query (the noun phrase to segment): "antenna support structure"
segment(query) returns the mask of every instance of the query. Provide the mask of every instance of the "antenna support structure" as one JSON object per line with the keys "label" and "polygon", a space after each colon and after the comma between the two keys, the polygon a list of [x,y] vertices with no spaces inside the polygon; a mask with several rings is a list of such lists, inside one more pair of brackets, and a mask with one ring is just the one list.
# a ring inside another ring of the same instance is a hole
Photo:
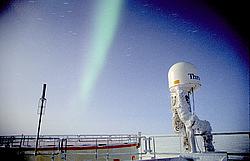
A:
{"label": "antenna support structure", "polygon": [[35,155],[37,155],[37,153],[38,149],[37,151],[39,144],[39,138],[41,126],[42,119],[42,115],[45,114],[45,110],[46,104],[47,99],[45,98],[46,90],[46,84],[43,84],[42,96],[39,100],[38,109],[37,113],[39,114],[38,128],[37,131],[36,144],[35,151]]}
{"label": "antenna support structure", "polygon": [[[214,151],[214,147],[212,141],[213,141],[213,137],[211,133],[212,129],[209,122],[205,120],[200,120],[194,112],[195,108],[194,99],[194,92],[201,86],[200,79],[199,75],[198,75],[196,67],[192,64],[187,62],[180,62],[171,66],[168,73],[168,79],[171,101],[171,110],[173,114],[172,117],[172,125],[175,132],[181,134],[182,138],[182,145],[185,151],[191,153],[197,153],[196,146],[195,134],[199,134],[203,137],[204,143],[204,147],[206,152],[210,152]],[[192,94],[192,101],[190,101],[190,97]],[[193,111],[192,113],[191,102],[193,107]]]}

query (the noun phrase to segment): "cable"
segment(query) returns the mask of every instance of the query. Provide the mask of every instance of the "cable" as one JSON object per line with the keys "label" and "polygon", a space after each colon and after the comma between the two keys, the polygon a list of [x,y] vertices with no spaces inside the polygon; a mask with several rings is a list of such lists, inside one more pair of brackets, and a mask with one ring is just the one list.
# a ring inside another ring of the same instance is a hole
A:
{"label": "cable", "polygon": [[193,112],[193,116],[195,113],[195,109],[194,96],[194,92],[193,87],[191,88],[192,94],[192,98]]}

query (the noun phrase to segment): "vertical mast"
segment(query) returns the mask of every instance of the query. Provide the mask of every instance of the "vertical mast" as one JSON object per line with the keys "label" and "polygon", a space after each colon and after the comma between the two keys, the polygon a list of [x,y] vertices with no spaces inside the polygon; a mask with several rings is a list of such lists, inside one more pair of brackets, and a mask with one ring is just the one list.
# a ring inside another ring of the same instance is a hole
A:
{"label": "vertical mast", "polygon": [[38,109],[39,110],[40,107],[40,112],[38,111],[39,117],[38,127],[37,134],[36,142],[35,155],[37,154],[37,150],[39,138],[41,124],[43,112],[44,109],[46,104],[45,91],[46,93],[46,84],[43,84],[43,89],[42,96],[39,101]]}

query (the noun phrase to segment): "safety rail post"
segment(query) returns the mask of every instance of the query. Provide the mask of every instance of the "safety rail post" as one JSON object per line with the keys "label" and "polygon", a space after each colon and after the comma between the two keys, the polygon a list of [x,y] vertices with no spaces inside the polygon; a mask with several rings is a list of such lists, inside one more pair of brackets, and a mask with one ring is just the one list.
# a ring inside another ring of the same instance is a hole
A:
{"label": "safety rail post", "polygon": [[109,160],[109,155],[110,157],[109,150],[110,142],[108,141],[111,141],[111,136],[110,134],[107,138],[106,136],[107,142],[107,147],[108,145],[106,156],[106,160]]}
{"label": "safety rail post", "polygon": [[150,154],[152,152],[151,147],[151,137],[147,138],[148,137],[145,137],[144,144],[145,144],[145,148],[144,152],[147,153],[149,152]]}
{"label": "safety rail post", "polygon": [[138,132],[138,138],[137,136],[138,141],[137,141],[139,145],[141,145],[141,141],[142,135],[141,137],[141,132]]}
{"label": "safety rail post", "polygon": [[148,151],[147,138],[145,136],[144,143],[145,147],[144,152],[145,153],[149,152]]}
{"label": "safety rail post", "polygon": [[26,137],[24,136],[23,135],[23,140],[22,144],[24,147],[25,143]]}
{"label": "safety rail post", "polygon": [[[61,141],[61,159],[64,159],[62,160],[66,161],[67,145],[67,139],[66,138],[62,138]],[[64,146],[64,144],[65,144],[65,145]]]}
{"label": "safety rail post", "polygon": [[143,133],[139,132],[138,132],[137,138],[138,148],[140,148],[139,157],[140,160],[142,160],[142,146],[141,144],[142,140],[141,142],[142,138],[142,135],[141,134]]}
{"label": "safety rail post", "polygon": [[29,144],[29,137],[28,135],[27,141],[27,145],[26,146],[30,145]]}
{"label": "safety rail post", "polygon": [[15,136],[11,136],[11,147],[13,147],[14,139],[15,141]]}
{"label": "safety rail post", "polygon": [[95,148],[96,152],[95,150],[95,157],[97,161],[98,159],[98,147],[97,149],[98,145],[98,142],[96,137],[95,141],[96,139],[96,150]]}
{"label": "safety rail post", "polygon": [[151,142],[152,138],[150,136],[148,139],[149,150],[150,154],[152,151],[151,146]]}
{"label": "safety rail post", "polygon": [[156,154],[155,141],[155,137],[153,137],[153,150],[154,160],[156,158]]}
{"label": "safety rail post", "polygon": [[22,133],[19,146],[20,149],[22,147],[23,135]]}

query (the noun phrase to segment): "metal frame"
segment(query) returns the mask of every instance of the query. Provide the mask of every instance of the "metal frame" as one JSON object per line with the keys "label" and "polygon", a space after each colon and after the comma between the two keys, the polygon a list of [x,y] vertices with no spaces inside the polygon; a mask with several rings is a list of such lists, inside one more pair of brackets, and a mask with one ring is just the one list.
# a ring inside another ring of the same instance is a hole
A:
{"label": "metal frame", "polygon": [[[133,135],[123,134],[125,135],[44,135],[39,137],[37,155],[48,155],[52,158],[57,155],[61,155],[61,157],[66,161],[67,154],[88,155],[94,155],[96,159],[101,156],[108,158],[115,155],[138,155],[140,159],[146,156],[152,158],[156,158],[160,155],[171,155],[180,156],[182,153],[181,144],[181,136],[177,134],[171,135],[149,136]],[[34,155],[34,153],[36,142],[36,135],[15,135],[13,136],[0,136],[0,148],[11,148],[20,150],[25,151],[25,155]],[[180,148],[180,152],[157,152],[157,146],[156,139],[159,138],[177,138],[180,140],[179,144]],[[121,153],[112,151],[111,152],[112,146],[121,145],[130,147],[130,145],[138,148],[138,152]],[[212,135],[247,135],[250,139],[250,132],[225,132],[221,133],[212,133]],[[85,150],[81,151],[77,150],[78,151],[71,150],[69,154],[68,150],[71,146],[78,147],[90,147],[91,151]],[[249,156],[250,153],[232,153],[228,152],[227,154],[230,156]],[[107,153],[99,153],[99,149],[107,149]],[[199,137],[203,135],[200,134],[195,134],[195,137]]]}
{"label": "metal frame", "polygon": [[[153,142],[152,147],[149,148],[154,150],[147,151],[153,156],[151,157],[155,159],[160,155],[174,155],[178,156],[183,153],[184,153],[182,149],[181,142],[181,135],[177,134],[173,134],[175,135],[163,135],[153,136],[149,136],[148,141],[149,139],[149,143],[151,139]],[[155,140],[158,138],[170,138],[172,137],[179,138],[180,140],[179,146],[180,146],[179,152],[174,153],[170,152],[157,152],[157,145]],[[250,132],[216,132],[211,134],[215,136],[219,136],[228,135],[226,136],[233,135],[248,135],[249,139],[249,141],[248,145],[250,145]],[[246,152],[248,153],[242,153],[226,152],[228,156],[250,156],[250,151]],[[196,138],[202,136],[202,134],[195,134],[195,136]],[[205,151],[200,150],[199,154],[200,153],[204,153]],[[151,145],[150,142],[149,145]]]}

